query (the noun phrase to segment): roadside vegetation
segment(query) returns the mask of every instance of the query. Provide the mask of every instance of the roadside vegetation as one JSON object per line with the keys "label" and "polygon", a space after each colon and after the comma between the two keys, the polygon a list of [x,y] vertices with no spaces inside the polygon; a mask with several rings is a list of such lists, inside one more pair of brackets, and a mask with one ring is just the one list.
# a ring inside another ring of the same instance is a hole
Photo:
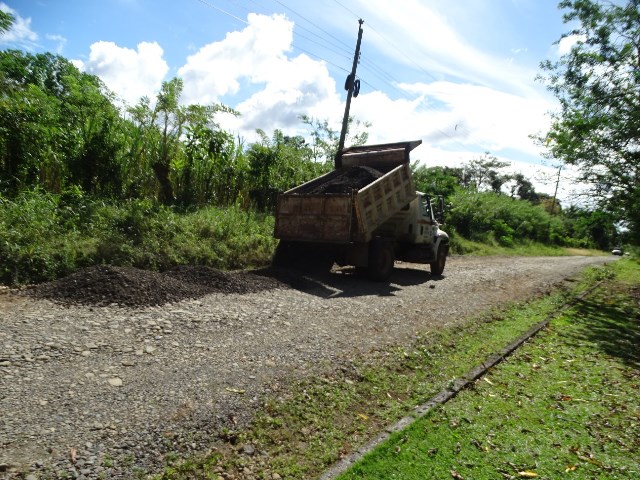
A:
{"label": "roadside vegetation", "polygon": [[[270,237],[277,194],[332,169],[339,136],[328,120],[300,116],[302,136],[287,136],[281,131],[257,131],[259,140],[251,144],[221,129],[219,121],[226,116],[238,116],[238,112],[223,104],[200,105],[183,103],[183,81],[177,77],[163,83],[155,98],[141,98],[135,105],[127,105],[110,92],[98,77],[79,71],[67,58],[50,53],[36,54],[15,50],[0,50],[0,283],[18,285],[49,280],[86,266],[103,263],[161,269],[185,262],[195,262],[219,268],[245,268],[268,263],[276,243]],[[452,238],[452,253],[563,254],[566,248],[610,250],[614,245],[639,243],[631,208],[638,191],[632,168],[605,172],[597,179],[598,193],[613,201],[588,207],[563,206],[554,198],[535,191],[532,182],[520,173],[507,173],[510,165],[487,153],[456,168],[432,167],[418,158],[412,166],[418,190],[446,200],[446,228]],[[350,118],[347,145],[366,144],[369,124]],[[567,153],[558,130],[565,125],[558,116],[549,140],[559,160]],[[9,30],[14,19],[4,12],[0,20],[0,35]],[[628,152],[621,150],[625,166],[634,166],[635,146]],[[566,85],[552,82],[551,88],[560,94]],[[545,66],[546,71],[562,70],[563,64]],[[585,174],[594,172],[587,162]]]}
{"label": "roadside vegetation", "polygon": [[[331,170],[339,136],[326,121],[301,116],[301,126],[308,131],[307,137],[259,132],[259,141],[249,144],[221,129],[216,121],[223,115],[238,115],[225,105],[182,105],[182,80],[166,81],[154,101],[143,97],[137,105],[123,107],[97,77],[80,72],[65,58],[51,54],[33,54],[12,50],[0,52],[0,240],[0,282],[13,286],[54,279],[86,266],[103,263],[161,270],[182,263],[198,263],[218,268],[248,268],[269,263],[276,242],[270,237],[277,194]],[[614,226],[614,217],[603,212],[563,206],[548,196],[538,193],[523,175],[503,173],[508,164],[487,154],[459,168],[428,167],[417,161],[413,166],[417,189],[444,198],[447,204],[445,225],[452,237],[452,252],[466,254],[491,250],[521,254],[563,254],[563,247],[609,249],[623,239]],[[351,119],[349,144],[361,144],[367,141],[367,124]]]}
{"label": "roadside vegetation", "polygon": [[[216,478],[223,472],[233,476],[250,471],[255,478],[317,478],[324,470],[429,399],[583,291],[601,281],[599,288],[550,324],[548,329],[446,406],[434,410],[404,433],[400,432],[342,478],[535,478],[553,478],[570,473],[575,478],[633,478],[640,467],[632,452],[637,450],[640,433],[637,426],[640,359],[635,348],[640,337],[637,323],[640,264],[631,260],[621,260],[612,266],[589,270],[566,291],[557,291],[533,301],[489,312],[441,330],[421,332],[413,345],[371,353],[364,358],[344,358],[338,371],[328,365],[325,373],[289,386],[286,391],[266,400],[250,428],[224,431],[208,457],[185,458],[176,453],[158,480]],[[246,447],[261,453],[245,455]]]}
{"label": "roadside vegetation", "polygon": [[[268,263],[275,244],[269,237],[277,194],[332,169],[339,136],[328,120],[300,116],[303,135],[289,136],[278,130],[257,132],[259,140],[249,144],[222,129],[219,122],[224,117],[239,114],[224,104],[184,104],[182,79],[176,77],[163,83],[155,98],[142,98],[134,105],[123,104],[96,76],[79,71],[67,58],[50,53],[36,54],[15,50],[0,50],[0,283],[16,285],[53,279],[84,266],[101,263],[161,269],[183,262],[197,262],[221,268],[243,268]],[[556,199],[536,191],[530,180],[520,173],[507,173],[509,165],[489,153],[470,159],[459,168],[432,167],[418,158],[413,166],[417,189],[446,200],[446,228],[452,236],[452,253],[473,253],[562,254],[565,247],[607,250],[620,243],[638,243],[634,202],[638,192],[633,167],[637,161],[635,145],[625,142],[598,144],[607,154],[594,153],[578,158],[568,154],[575,149],[560,132],[575,126],[558,115],[546,143],[557,157],[579,165],[584,157],[585,177],[596,182],[595,198],[610,199],[588,208],[561,205]],[[366,144],[368,123],[350,119],[346,145]],[[619,158],[616,168],[604,173],[593,167],[593,158]],[[550,88],[559,95],[571,86],[571,77],[564,83],[551,73]],[[3,12],[0,21],[0,36],[11,28],[14,19]],[[563,72],[567,63],[545,64],[545,72]],[[585,103],[584,97],[565,104],[568,114]],[[629,132],[614,125],[607,130],[622,135]],[[583,19],[581,2],[572,19]],[[634,12],[624,10],[616,14],[623,19]],[[625,56],[616,59],[624,66]]]}
{"label": "roadside vegetation", "polygon": [[[50,53],[36,54],[15,50],[0,50],[0,283],[16,285],[51,279],[87,265],[105,263],[160,269],[182,262],[198,262],[222,268],[243,268],[268,262],[275,243],[267,238],[277,194],[332,169],[339,136],[328,120],[300,116],[303,135],[289,137],[279,130],[258,132],[259,140],[249,144],[220,128],[220,118],[239,114],[224,104],[184,104],[182,79],[176,77],[163,83],[155,98],[142,98],[134,105],[123,104],[96,76],[79,71],[67,58]],[[543,62],[543,81],[560,100],[561,110],[552,117],[551,131],[536,138],[551,157],[579,167],[584,180],[593,186],[588,207],[561,205],[555,198],[536,191],[530,179],[519,173],[510,172],[509,165],[488,152],[455,168],[429,166],[427,158],[412,165],[418,190],[443,198],[448,205],[445,225],[452,238],[452,253],[559,254],[586,248],[609,251],[615,246],[640,244],[638,161],[636,131],[638,77],[621,74],[637,64],[637,32],[630,30],[640,16],[634,5],[610,5],[597,2],[564,0],[559,7],[566,9],[565,20],[577,26],[571,34],[584,39],[556,62]],[[368,123],[350,119],[347,145],[366,144]],[[7,33],[15,19],[2,11],[0,35]],[[629,31],[628,41],[618,42],[620,31]]]}

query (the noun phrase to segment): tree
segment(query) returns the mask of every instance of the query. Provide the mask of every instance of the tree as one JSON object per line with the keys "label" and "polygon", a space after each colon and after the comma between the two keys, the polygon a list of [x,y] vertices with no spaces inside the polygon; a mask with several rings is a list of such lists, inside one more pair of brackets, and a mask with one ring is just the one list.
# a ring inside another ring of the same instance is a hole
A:
{"label": "tree", "polygon": [[443,166],[428,167],[422,165],[412,164],[412,172],[417,190],[430,196],[443,195],[446,199],[453,195],[456,190],[461,187],[462,172],[462,168],[442,167]]}
{"label": "tree", "polygon": [[553,115],[550,131],[538,140],[548,147],[549,155],[581,168],[582,180],[593,185],[593,193],[602,207],[626,222],[633,233],[634,243],[640,243],[640,98],[638,94],[640,87],[640,0],[616,2],[589,0],[562,0],[558,7],[566,10],[563,17],[564,23],[578,24],[575,28],[562,36],[561,40],[576,42],[572,49],[557,61],[545,61],[540,65],[546,76],[540,77],[560,101],[560,110]]}
{"label": "tree", "polygon": [[81,72],[70,62],[62,57],[48,53],[35,55],[13,50],[0,52],[0,154],[0,187],[10,195],[37,185],[49,191],[58,192],[72,184],[82,187],[87,193],[120,194],[121,177],[117,156],[122,146],[119,111],[112,105],[112,97],[98,77]]}
{"label": "tree", "polygon": [[509,175],[502,174],[498,171],[504,168],[510,166],[509,162],[500,161],[488,152],[478,158],[472,160],[464,166],[464,176],[463,181],[466,186],[479,191],[492,191],[495,193],[500,193],[503,184],[510,179]]}
{"label": "tree", "polygon": [[247,156],[249,163],[249,177],[250,197],[254,205],[261,209],[274,208],[278,192],[285,191],[312,179],[328,171],[334,165],[326,162],[316,162],[314,158],[313,147],[309,146],[303,137],[297,136],[292,137],[286,136],[279,130],[275,130],[270,139],[263,131],[259,130],[261,141],[251,145],[247,151]]}
{"label": "tree", "polygon": [[538,204],[540,199],[540,195],[536,192],[534,187],[532,183],[521,173],[517,173],[512,176],[513,183],[511,187],[511,196],[514,197],[516,196],[520,199],[529,201],[534,204]]}
{"label": "tree", "polygon": [[0,35],[10,30],[12,26],[15,21],[15,17],[11,13],[0,10]]}
{"label": "tree", "polygon": [[[313,158],[317,161],[322,161],[333,162],[338,149],[340,137],[340,132],[332,129],[329,125],[329,120],[321,120],[305,115],[299,116],[303,124],[309,128],[312,141],[311,146],[313,154]],[[365,121],[364,123],[349,116],[347,134],[345,145],[350,146],[358,146],[366,144],[368,140],[368,133],[367,129],[371,127],[371,123]]]}
{"label": "tree", "polygon": [[[128,109],[133,125],[128,155],[128,168],[149,182],[148,171],[153,171],[158,191],[158,199],[161,203],[170,204],[176,200],[175,185],[181,181],[188,182],[187,189],[191,189],[191,172],[185,175],[183,168],[192,168],[194,157],[185,160],[185,137],[192,142],[190,153],[197,156],[194,142],[206,141],[207,135],[213,143],[210,155],[216,153],[216,144],[220,139],[205,133],[201,129],[217,130],[218,126],[214,121],[214,117],[217,112],[224,112],[236,115],[239,114],[231,108],[218,104],[204,106],[198,105],[181,105],[180,100],[183,89],[183,81],[177,77],[163,83],[152,108],[149,98],[143,97],[137,105]],[[184,195],[180,201],[186,201]],[[134,189],[139,186],[131,185]]]}

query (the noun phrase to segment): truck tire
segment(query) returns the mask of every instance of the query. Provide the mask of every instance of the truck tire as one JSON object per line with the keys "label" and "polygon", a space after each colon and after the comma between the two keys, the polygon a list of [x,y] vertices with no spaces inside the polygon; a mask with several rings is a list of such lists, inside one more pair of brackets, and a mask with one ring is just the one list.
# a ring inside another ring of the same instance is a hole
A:
{"label": "truck tire", "polygon": [[392,241],[381,238],[376,238],[370,242],[368,261],[367,272],[369,278],[375,281],[385,281],[389,279],[393,270],[395,261]]}
{"label": "truck tire", "polygon": [[438,251],[436,256],[436,260],[430,264],[430,267],[432,275],[442,275],[445,267],[447,254],[448,253],[449,245],[447,244],[439,244]]}

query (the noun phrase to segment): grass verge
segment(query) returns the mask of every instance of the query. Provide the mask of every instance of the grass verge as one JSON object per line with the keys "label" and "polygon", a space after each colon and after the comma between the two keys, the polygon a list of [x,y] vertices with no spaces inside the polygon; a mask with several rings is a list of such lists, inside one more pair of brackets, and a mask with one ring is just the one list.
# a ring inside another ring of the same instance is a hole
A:
{"label": "grass verge", "polygon": [[640,267],[632,261],[621,261],[616,264],[617,277],[606,281],[599,289],[552,322],[550,327],[521,348],[510,358],[452,401],[435,409],[403,431],[397,433],[338,479],[472,479],[520,478],[623,479],[640,478],[640,400],[638,393],[640,389]]}
{"label": "grass verge", "polygon": [[[291,385],[276,398],[267,399],[250,427],[242,430],[222,432],[211,456],[183,459],[178,455],[156,479],[170,480],[204,478],[250,478],[261,479],[293,478],[304,479],[316,477],[332,464],[356,448],[444,388],[454,380],[542,320],[576,292],[560,290],[528,304],[519,304],[500,311],[490,311],[480,317],[466,320],[462,329],[460,324],[436,331],[423,332],[410,347],[373,352],[362,358],[344,359],[339,369],[329,368],[314,378]],[[574,286],[581,290],[610,273],[609,269],[593,270]],[[256,450],[256,455],[247,455],[246,445]]]}
{"label": "grass verge", "polygon": [[196,211],[181,211],[145,200],[131,200],[114,204],[80,195],[55,195],[37,191],[25,192],[13,200],[0,198],[0,284],[15,285],[43,282],[67,275],[81,268],[99,264],[106,264],[161,270],[180,264],[200,264],[222,269],[239,269],[267,265],[270,261],[276,241],[273,237],[274,216],[234,206],[224,208],[204,207]]}
{"label": "grass verge", "polygon": [[587,256],[595,256],[610,255],[610,253],[601,251],[596,249],[578,248],[572,248],[529,241],[522,241],[514,242],[509,246],[502,245],[488,237],[485,243],[467,239],[457,234],[452,238],[452,252],[456,254],[461,254],[477,256]]}

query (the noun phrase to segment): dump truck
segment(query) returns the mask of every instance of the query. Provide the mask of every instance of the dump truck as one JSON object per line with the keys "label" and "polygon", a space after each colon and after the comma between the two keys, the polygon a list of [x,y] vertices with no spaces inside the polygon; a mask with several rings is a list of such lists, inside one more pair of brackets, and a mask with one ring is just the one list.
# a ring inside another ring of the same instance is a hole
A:
{"label": "dump truck", "polygon": [[439,228],[443,212],[443,202],[439,201],[438,214],[434,214],[434,206],[430,198],[416,190],[410,167],[410,152],[421,144],[421,140],[414,141],[349,147],[338,153],[335,170],[278,195],[275,217],[275,237],[280,240],[273,259],[275,265],[284,265],[302,267],[311,266],[350,265],[365,273],[373,280],[387,281],[392,273],[395,260],[417,263],[429,264],[432,275],[442,275],[449,247],[449,236]]}

